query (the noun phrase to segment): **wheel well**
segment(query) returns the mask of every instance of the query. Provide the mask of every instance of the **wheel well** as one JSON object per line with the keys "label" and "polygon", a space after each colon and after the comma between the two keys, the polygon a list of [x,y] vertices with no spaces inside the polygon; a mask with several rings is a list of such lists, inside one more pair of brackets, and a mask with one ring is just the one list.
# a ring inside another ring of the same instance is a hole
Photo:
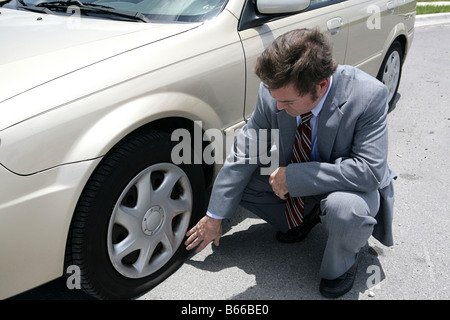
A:
{"label": "wheel well", "polygon": [[[167,133],[172,134],[174,130],[179,129],[185,129],[189,131],[191,137],[194,137],[194,129],[195,123],[191,120],[185,118],[179,117],[170,117],[156,120],[149,123],[137,129],[133,132],[128,135],[130,135],[141,130],[156,129]],[[206,164],[203,160],[202,169],[204,174],[204,178],[205,186],[209,186],[213,182],[214,172],[214,164]],[[208,144],[208,142],[202,141],[203,145],[202,148],[204,149]],[[194,139],[191,139],[192,143],[194,143]]]}
{"label": "wheel well", "polygon": [[406,42],[407,40],[405,36],[404,35],[400,35],[392,42],[398,41],[401,45],[403,54],[402,61],[406,60],[403,58],[405,57],[407,53],[406,52],[407,45]]}

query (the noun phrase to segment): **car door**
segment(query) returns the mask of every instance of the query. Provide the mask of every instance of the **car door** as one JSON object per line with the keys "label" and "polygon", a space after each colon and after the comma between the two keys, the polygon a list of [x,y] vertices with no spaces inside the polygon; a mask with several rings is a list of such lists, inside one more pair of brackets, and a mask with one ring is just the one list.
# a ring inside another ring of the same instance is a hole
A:
{"label": "car door", "polygon": [[365,71],[374,76],[376,76],[382,60],[384,52],[390,44],[392,36],[393,29],[395,25],[395,10],[398,0],[346,0],[344,4],[349,14],[349,23],[347,52],[345,60],[345,64],[353,65]]}
{"label": "car door", "polygon": [[254,72],[255,61],[260,54],[275,38],[288,31],[300,28],[312,28],[317,26],[323,32],[327,33],[330,37],[333,43],[334,49],[334,56],[339,63],[343,63],[345,59],[348,33],[348,20],[342,0],[312,0],[310,6],[305,10],[297,14],[282,16],[273,16],[271,21],[258,24],[255,20],[259,16],[254,1],[247,1],[246,6],[241,17],[239,32],[243,46],[246,58],[246,91],[244,117],[248,120],[255,107],[258,89],[260,81]]}

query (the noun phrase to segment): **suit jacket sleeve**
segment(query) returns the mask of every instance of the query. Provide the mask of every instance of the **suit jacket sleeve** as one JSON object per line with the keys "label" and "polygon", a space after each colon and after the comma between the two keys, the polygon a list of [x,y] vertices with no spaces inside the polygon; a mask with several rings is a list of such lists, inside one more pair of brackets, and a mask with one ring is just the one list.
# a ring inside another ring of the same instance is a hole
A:
{"label": "suit jacket sleeve", "polygon": [[208,211],[220,217],[227,218],[231,216],[235,211],[242,197],[243,192],[255,171],[259,169],[262,165],[260,160],[262,156],[267,157],[271,143],[270,139],[271,115],[265,112],[266,107],[264,101],[269,91],[260,89],[257,102],[254,113],[246,125],[240,131],[230,153],[227,157],[223,166],[219,172],[214,184],[208,208]]}

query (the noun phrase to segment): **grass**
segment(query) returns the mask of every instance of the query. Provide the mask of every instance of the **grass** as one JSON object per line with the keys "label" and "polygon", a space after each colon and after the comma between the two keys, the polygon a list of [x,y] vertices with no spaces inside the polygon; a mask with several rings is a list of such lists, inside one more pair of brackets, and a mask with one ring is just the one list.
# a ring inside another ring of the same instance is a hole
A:
{"label": "grass", "polygon": [[450,5],[436,6],[428,5],[424,5],[426,6],[417,6],[417,10],[416,11],[418,15],[423,14],[441,13],[446,12],[450,12]]}
{"label": "grass", "polygon": [[[442,13],[446,12],[450,12],[450,5],[425,5],[421,6],[417,6],[417,10],[416,11],[417,15],[424,14]],[[444,1],[446,0],[417,0],[417,2],[435,2]]]}

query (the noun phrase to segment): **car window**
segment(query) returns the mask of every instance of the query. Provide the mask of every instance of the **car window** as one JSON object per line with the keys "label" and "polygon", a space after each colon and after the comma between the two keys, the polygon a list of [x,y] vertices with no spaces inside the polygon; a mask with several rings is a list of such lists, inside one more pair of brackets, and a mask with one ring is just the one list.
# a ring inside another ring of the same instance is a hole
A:
{"label": "car window", "polygon": [[308,9],[309,10],[321,7],[326,6],[340,2],[343,2],[343,0],[311,0],[310,3],[310,5]]}
{"label": "car window", "polygon": [[311,6],[318,4],[322,4],[326,3],[335,2],[332,0],[311,0]]}
{"label": "car window", "polygon": [[50,0],[19,0],[19,3],[27,7],[44,7],[49,9],[55,13],[67,13],[67,7],[78,6],[82,8],[81,14],[86,13],[86,8],[82,5],[91,6],[89,13],[90,16],[94,15],[94,6],[100,10],[100,7],[124,11],[137,12],[142,14],[149,20],[176,21],[191,22],[201,22],[212,18],[220,12],[226,3],[226,0],[128,0],[124,1],[116,0],[64,0],[60,1]]}

